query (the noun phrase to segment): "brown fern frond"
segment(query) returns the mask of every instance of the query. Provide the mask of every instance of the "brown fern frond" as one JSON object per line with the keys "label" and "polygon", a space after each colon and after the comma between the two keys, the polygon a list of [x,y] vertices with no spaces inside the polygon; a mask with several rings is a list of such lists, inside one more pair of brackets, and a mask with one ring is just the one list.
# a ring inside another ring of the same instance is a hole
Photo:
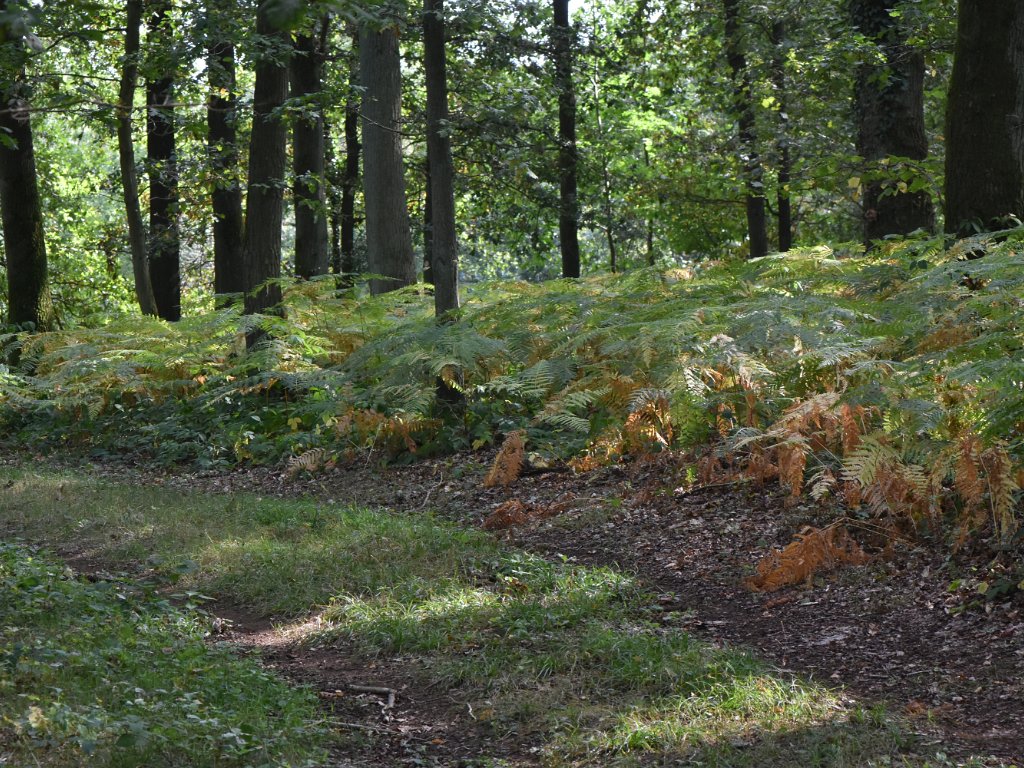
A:
{"label": "brown fern frond", "polygon": [[960,441],[955,470],[955,484],[957,492],[963,500],[965,505],[965,514],[977,514],[982,505],[985,488],[981,475],[982,468],[981,453],[981,440],[976,436],[968,433]]}
{"label": "brown fern frond", "polygon": [[507,486],[514,482],[520,475],[524,463],[525,431],[517,430],[508,435],[502,445],[496,457],[493,466],[483,482],[484,487],[492,487],[498,485]]}
{"label": "brown fern frond", "polygon": [[329,456],[327,451],[323,448],[314,448],[296,456],[291,457],[287,462],[286,471],[286,478],[293,479],[303,472],[313,473],[322,469],[327,465]]}
{"label": "brown fern frond", "polygon": [[841,564],[864,564],[870,559],[844,526],[835,524],[823,529],[808,527],[795,536],[794,541],[780,551],[768,554],[758,562],[755,575],[745,580],[746,587],[754,591],[769,592],[811,580],[815,574],[832,569]]}
{"label": "brown fern frond", "polygon": [[789,486],[791,498],[796,499],[801,495],[803,488],[804,471],[806,466],[809,447],[807,439],[795,434],[776,448],[778,460],[779,477],[782,482]]}
{"label": "brown fern frond", "polygon": [[985,451],[980,458],[985,472],[994,531],[1001,542],[1007,543],[1018,528],[1018,522],[1015,513],[1015,493],[1018,489],[1012,461],[1004,446],[998,445]]}
{"label": "brown fern frond", "polygon": [[483,522],[481,527],[486,530],[500,530],[524,524],[531,518],[531,510],[521,501],[517,499],[512,499],[498,506]]}

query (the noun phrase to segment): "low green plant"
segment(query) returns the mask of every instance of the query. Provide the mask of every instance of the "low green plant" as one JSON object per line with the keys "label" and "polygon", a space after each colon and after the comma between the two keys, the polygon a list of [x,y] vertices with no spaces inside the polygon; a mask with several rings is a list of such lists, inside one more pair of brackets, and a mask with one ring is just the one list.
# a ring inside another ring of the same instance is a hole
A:
{"label": "low green plant", "polygon": [[291,688],[249,660],[238,658],[226,649],[206,643],[207,621],[195,611],[176,609],[165,600],[145,595],[129,583],[102,579],[92,582],[78,579],[56,561],[24,546],[0,542],[0,686],[0,756],[19,765],[76,766],[84,764],[127,768],[131,766],[313,766],[320,762],[325,734],[318,723],[315,699],[305,690]]}

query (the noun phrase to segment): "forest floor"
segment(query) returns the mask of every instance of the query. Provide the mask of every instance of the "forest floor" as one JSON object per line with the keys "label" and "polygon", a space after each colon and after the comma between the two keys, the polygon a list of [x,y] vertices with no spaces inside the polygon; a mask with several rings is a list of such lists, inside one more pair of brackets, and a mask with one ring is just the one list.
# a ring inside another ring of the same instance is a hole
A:
{"label": "forest floor", "polygon": [[[739,484],[684,490],[681,469],[665,462],[616,466],[577,475],[563,470],[530,473],[508,488],[484,488],[481,482],[493,455],[476,454],[387,467],[365,462],[293,478],[279,468],[162,472],[120,463],[88,464],[88,475],[127,485],[144,484],[182,492],[310,498],[408,513],[427,513],[466,527],[480,528],[497,507],[515,499],[530,520],[495,532],[503,544],[583,566],[608,566],[635,574],[656,599],[648,614],[656,624],[685,631],[715,647],[743,647],[787,674],[822,685],[869,708],[880,703],[916,735],[909,756],[942,753],[952,762],[907,761],[916,765],[993,764],[1024,760],[1024,597],[1020,592],[989,601],[978,592],[979,579],[994,568],[991,556],[963,554],[957,559],[907,540],[892,542],[868,563],[817,576],[809,583],[771,593],[752,592],[742,584],[765,553],[789,543],[804,527],[831,523],[835,510],[809,503],[788,504],[778,487]],[[252,611],[219,601],[210,607],[226,639],[259,653],[265,663],[290,679],[313,686],[333,718],[360,737],[336,753],[332,766],[437,765],[540,765],[543,745],[538,735],[497,729],[457,688],[426,686],[413,658],[400,654],[368,660],[345,651],[344,645],[301,643],[304,624],[276,624]],[[107,566],[95,553],[65,545],[62,552],[77,570],[96,572]],[[386,693],[359,690],[360,685],[390,689],[396,695],[391,707]],[[5,460],[12,467],[26,467],[25,456]],[[683,764],[653,757],[643,764]]]}

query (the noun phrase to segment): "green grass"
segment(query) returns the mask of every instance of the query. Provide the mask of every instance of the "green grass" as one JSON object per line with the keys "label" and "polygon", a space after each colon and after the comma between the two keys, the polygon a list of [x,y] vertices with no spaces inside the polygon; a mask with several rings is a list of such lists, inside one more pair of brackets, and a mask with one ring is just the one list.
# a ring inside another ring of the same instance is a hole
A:
{"label": "green grass", "polygon": [[305,640],[322,645],[341,643],[368,657],[402,655],[427,683],[455,690],[481,728],[496,738],[535,746],[548,766],[681,764],[735,766],[792,766],[944,765],[905,724],[878,709],[866,710],[827,688],[783,674],[740,651],[713,647],[652,619],[651,600],[630,576],[616,571],[547,561],[526,553],[502,549],[483,533],[459,529],[424,516],[408,516],[319,503],[195,494],[106,484],[77,476],[0,469],[0,529],[42,542],[69,542],[80,552],[122,569],[148,559],[167,574],[184,573],[182,587],[200,590],[284,619],[302,620],[317,612],[321,621]]}
{"label": "green grass", "polygon": [[142,595],[125,583],[102,581],[91,583],[73,578],[62,565],[23,546],[0,543],[0,757],[0,765],[155,767],[301,766],[319,764],[323,739],[314,698],[307,691],[290,688],[249,660],[237,658],[224,648],[212,648],[204,642],[205,624],[195,613],[172,608],[164,601]]}

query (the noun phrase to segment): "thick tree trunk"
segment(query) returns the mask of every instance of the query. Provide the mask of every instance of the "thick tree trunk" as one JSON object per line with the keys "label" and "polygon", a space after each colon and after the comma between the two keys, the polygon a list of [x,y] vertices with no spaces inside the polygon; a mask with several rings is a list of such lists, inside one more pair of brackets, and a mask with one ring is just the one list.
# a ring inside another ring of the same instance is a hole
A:
{"label": "thick tree trunk", "polygon": [[424,0],[424,67],[427,103],[428,180],[430,192],[430,213],[431,275],[434,286],[435,314],[439,319],[459,308],[458,275],[458,249],[455,216],[454,187],[454,171],[448,127],[449,113],[443,0]]}
{"label": "thick tree trunk", "polygon": [[[208,42],[208,56],[207,63],[210,92],[208,107],[208,154],[213,182],[211,196],[213,219],[214,263],[214,292],[219,297],[243,293],[245,289],[243,253],[244,224],[241,185],[239,181],[239,150],[236,133],[238,102],[235,71],[235,52],[232,43],[211,36]],[[220,305],[225,306],[229,301],[225,298],[219,298]]]}
{"label": "thick tree trunk", "polygon": [[340,218],[341,230],[341,272],[350,276],[356,272],[357,267],[355,257],[355,199],[359,184],[359,177],[361,146],[359,136],[359,101],[357,87],[360,83],[358,45],[359,36],[357,32],[352,35],[353,52],[350,68],[349,88],[345,106],[344,133],[346,154],[342,190]]}
{"label": "thick tree trunk", "polygon": [[[850,0],[849,9],[852,22],[859,32],[877,45],[885,64],[866,63],[860,66],[857,76],[855,97],[858,126],[857,151],[869,164],[868,171],[878,161],[892,156],[923,160],[927,157],[928,145],[924,121],[924,58],[922,53],[907,45],[905,32],[891,12],[893,5],[892,0]],[[934,226],[934,210],[930,194],[925,190],[901,191],[894,181],[885,186],[881,180],[870,180],[864,184],[864,238],[867,243],[894,234],[906,234],[919,229],[931,230]]]}
{"label": "thick tree trunk", "polygon": [[117,112],[117,134],[123,197],[125,205],[136,295],[141,311],[148,315],[158,315],[149,269],[145,226],[143,221],[139,199],[132,129],[132,112],[138,73],[139,43],[139,28],[141,23],[142,9],[142,0],[126,0],[126,15],[125,53],[120,82]]}
{"label": "thick tree trunk", "polygon": [[[8,294],[8,322],[13,325],[49,331],[53,324],[53,307],[49,287],[42,210],[39,191],[29,111],[25,93],[23,40],[11,28],[11,24],[0,22],[3,59],[8,66],[0,73],[0,132],[6,139],[0,145],[0,203],[7,270]],[[0,12],[10,14],[7,0],[0,1]]]}
{"label": "thick tree trunk", "polygon": [[945,197],[946,208],[945,230],[963,236],[975,231],[1001,228],[1011,223],[1010,215],[1024,220],[1024,46],[1024,3],[993,0],[961,0],[959,7],[958,32],[947,106]]}
{"label": "thick tree trunk", "polygon": [[746,213],[749,244],[749,258],[764,257],[768,251],[768,244],[763,165],[758,151],[751,78],[742,41],[739,0],[723,0],[724,6],[726,55],[733,83],[733,107],[738,126],[738,136],[746,193]]}
{"label": "thick tree trunk", "polygon": [[322,107],[320,103],[323,53],[317,36],[302,34],[295,38],[295,55],[291,63],[291,97],[303,102],[293,128],[293,152],[295,223],[295,272],[298,277],[307,279],[327,273],[329,256],[325,186],[325,151]]}
{"label": "thick tree trunk", "polygon": [[581,275],[578,230],[579,211],[577,179],[578,153],[576,131],[576,95],[572,77],[573,35],[569,21],[568,0],[553,0],[554,22],[552,30],[552,43],[555,66],[555,81],[558,92],[559,134],[558,164],[560,184],[559,231],[562,266],[562,277],[577,278]]}
{"label": "thick tree trunk", "polygon": [[383,276],[370,280],[371,293],[378,294],[416,283],[418,270],[415,261],[407,206],[401,135],[401,66],[397,29],[392,25],[380,29],[364,23],[360,38],[360,67],[363,86],[363,180],[366,215],[366,237],[370,272]]}
{"label": "thick tree trunk", "polygon": [[787,86],[784,63],[784,48],[786,37],[785,21],[775,21],[772,27],[773,59],[771,67],[772,79],[775,90],[779,119],[776,147],[778,155],[777,194],[778,252],[788,252],[792,246],[792,216],[791,197],[789,188],[792,166],[789,131],[789,118],[787,110]]}
{"label": "thick tree trunk", "polygon": [[[249,166],[244,247],[245,275],[245,313],[250,314],[274,311],[282,301],[280,284],[266,282],[280,277],[283,209],[283,194],[286,182],[287,129],[279,111],[288,96],[288,68],[286,52],[290,49],[290,35],[271,22],[272,0],[263,0],[257,13],[257,32],[266,42],[267,48],[256,62],[252,128],[250,137]],[[255,335],[249,339],[250,345],[259,337]]]}
{"label": "thick tree trunk", "polygon": [[153,3],[149,24],[149,43],[160,49],[156,53],[160,75],[155,79],[147,81],[147,161],[150,191],[150,224],[148,246],[149,268],[158,314],[164,320],[177,321],[181,316],[180,244],[178,221],[179,200],[174,113],[174,63],[160,58],[167,56],[171,7],[169,0],[157,0]]}

